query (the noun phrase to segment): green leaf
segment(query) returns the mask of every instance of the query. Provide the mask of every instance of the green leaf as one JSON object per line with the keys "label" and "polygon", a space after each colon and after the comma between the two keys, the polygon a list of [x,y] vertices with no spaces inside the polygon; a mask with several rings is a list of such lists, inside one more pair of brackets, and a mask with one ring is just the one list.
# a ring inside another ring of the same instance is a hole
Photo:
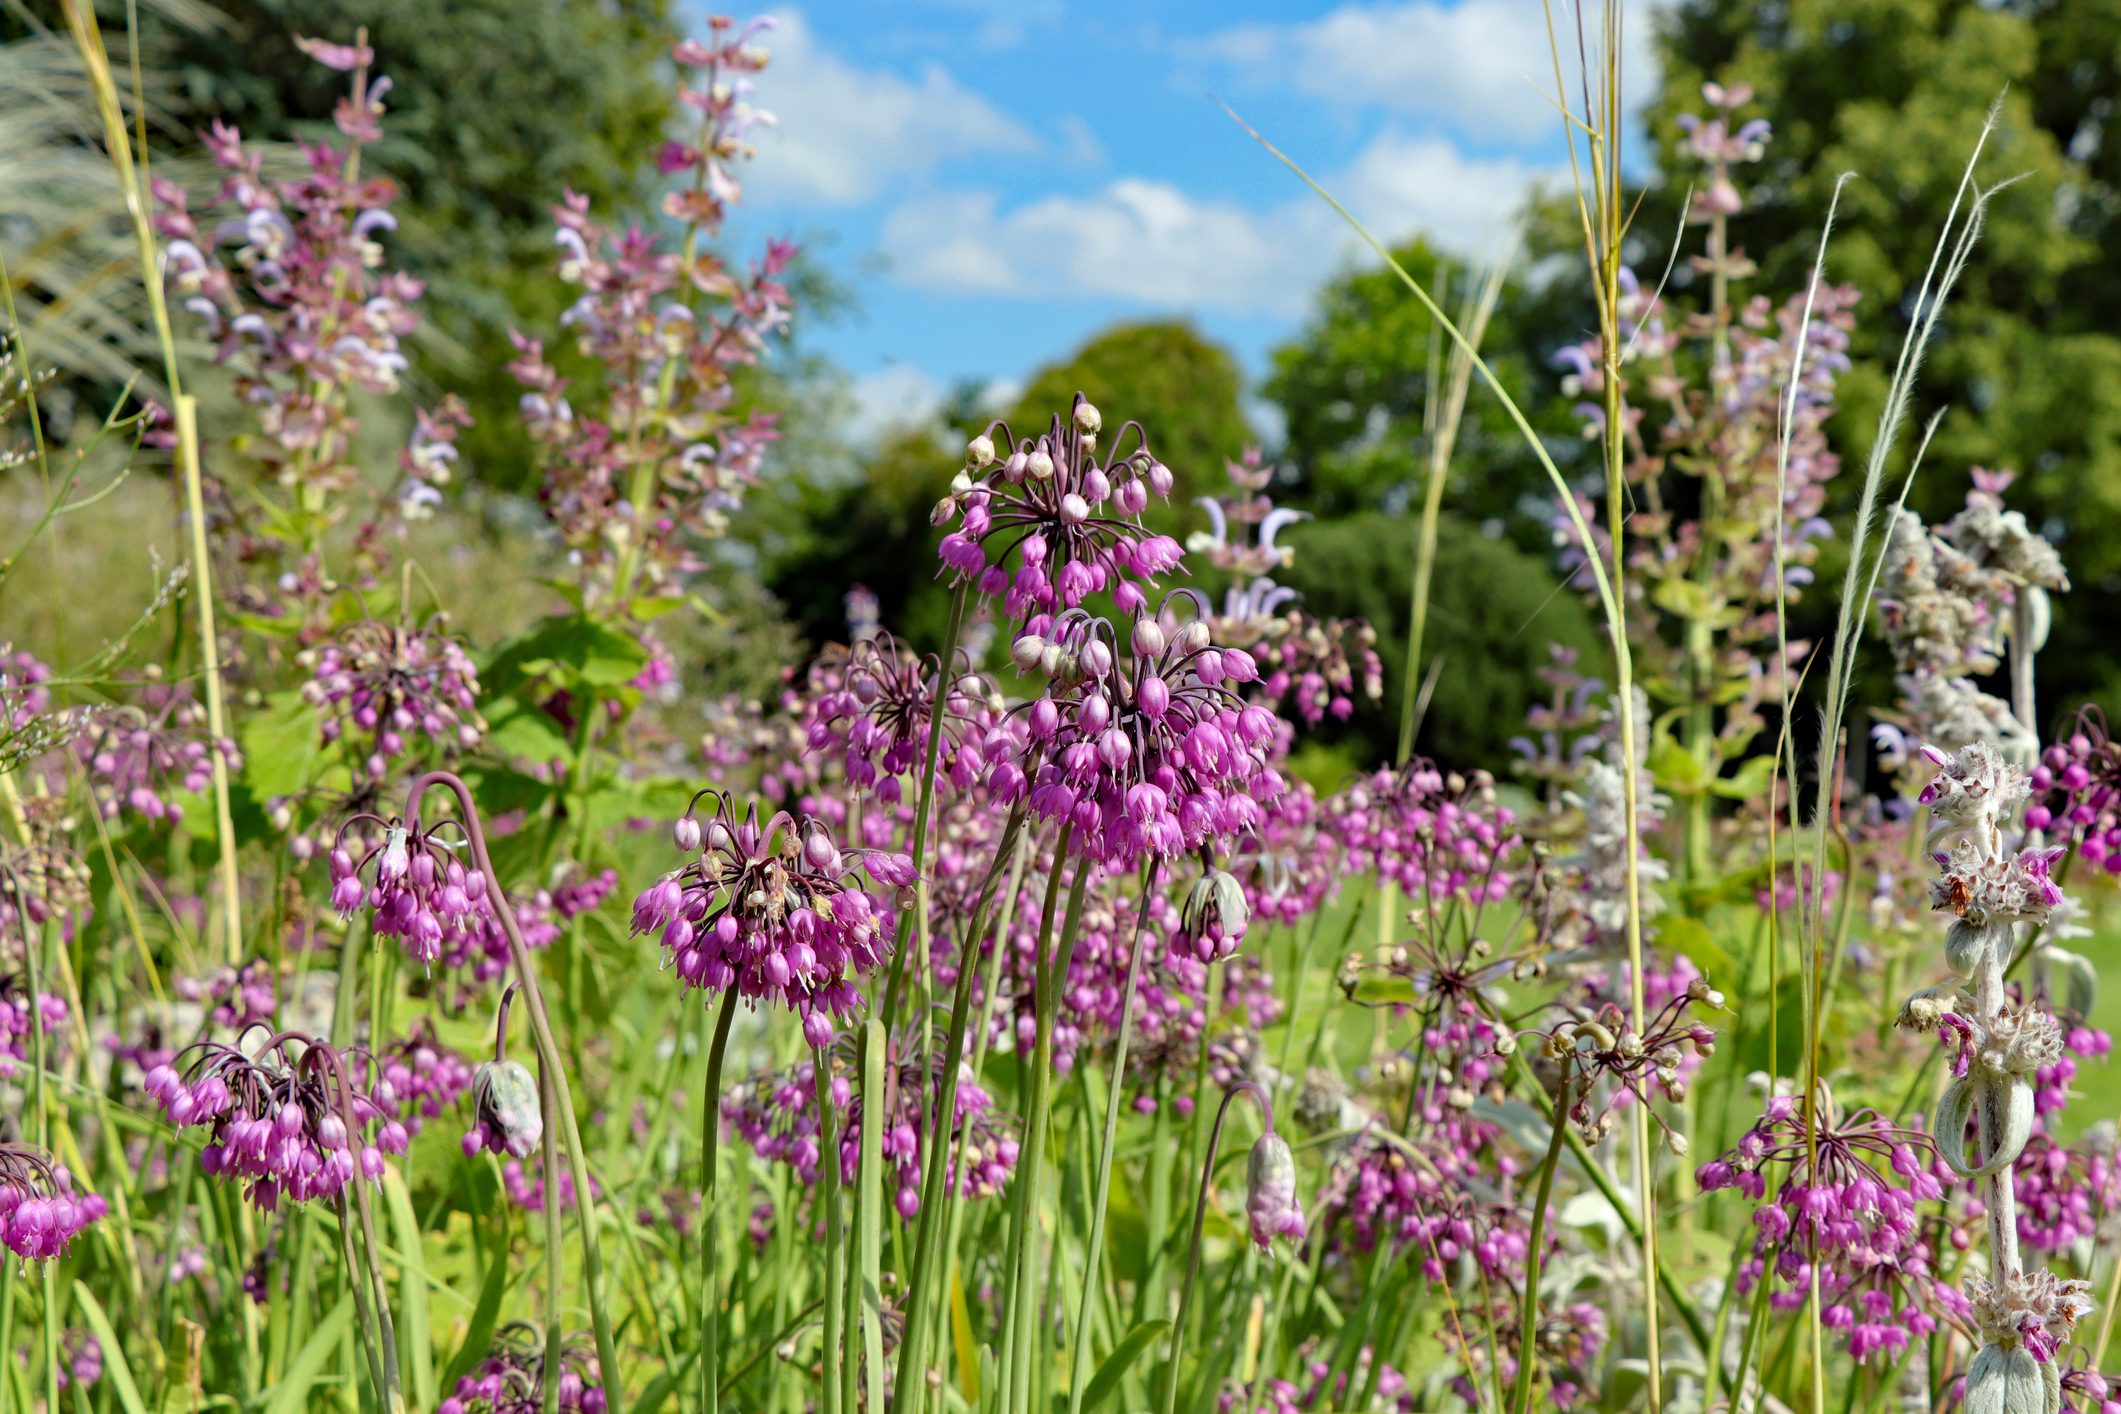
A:
{"label": "green leaf", "polygon": [[[102,1348],[105,1374],[125,1414],[146,1414],[145,1407],[119,1341],[103,1308],[84,1283],[76,1279],[73,1289],[74,1298],[84,1318]],[[148,1339],[144,1332],[140,1332],[141,1339]]]}
{"label": "green leaf", "polygon": [[313,709],[295,690],[268,694],[263,707],[243,712],[238,727],[238,740],[244,759],[243,781],[260,804],[270,797],[294,794],[308,786],[320,744],[318,719]]}
{"label": "green leaf", "polygon": [[481,675],[491,690],[509,692],[533,678],[553,676],[574,684],[602,687],[623,685],[639,674],[648,662],[647,652],[635,637],[576,612],[547,619],[526,633],[501,645]]}
{"label": "green leaf", "polygon": [[700,1348],[696,1343],[678,1361],[676,1365],[657,1375],[644,1389],[639,1399],[631,1406],[633,1414],[655,1414],[675,1391],[680,1381],[684,1379],[696,1363],[700,1353]]}
{"label": "green leaf", "polygon": [[1660,917],[1657,922],[1657,943],[1679,953],[1693,963],[1712,985],[1723,986],[1736,984],[1737,966],[1727,951],[1715,941],[1705,925],[1696,918],[1681,915]]}
{"label": "green leaf", "polygon": [[1710,790],[1721,798],[1737,800],[1751,800],[1765,797],[1775,776],[1775,759],[1771,756],[1759,756],[1748,759],[1731,775],[1711,782]]}
{"label": "green leaf", "polygon": [[1162,1318],[1135,1325],[1100,1365],[1086,1388],[1081,1407],[1086,1412],[1096,1409],[1116,1392],[1123,1377],[1145,1350],[1161,1335],[1169,1330],[1171,1323]]}
{"label": "green leaf", "polygon": [[1705,587],[1690,579],[1674,577],[1663,580],[1652,593],[1652,601],[1661,609],[1683,619],[1708,619],[1715,608]]}
{"label": "green leaf", "polygon": [[1419,997],[1410,978],[1386,975],[1382,976],[1366,976],[1356,981],[1347,991],[1348,999],[1358,1005],[1375,1007],[1389,1005],[1412,1006],[1418,1004]]}
{"label": "green leaf", "polygon": [[310,1407],[316,1383],[325,1366],[337,1353],[353,1320],[353,1299],[350,1293],[341,1298],[328,1316],[320,1322],[291,1362],[281,1383],[274,1388],[263,1414],[296,1414]]}
{"label": "green leaf", "polygon": [[1697,795],[1710,784],[1705,767],[1677,738],[1666,735],[1660,737],[1653,745],[1646,763],[1658,787],[1677,795]]}
{"label": "green leaf", "polygon": [[[573,745],[554,718],[539,707],[519,697],[509,697],[499,701],[487,715],[486,751],[503,759],[546,762],[571,758]],[[549,785],[541,793],[549,792]]]}
{"label": "green leaf", "polygon": [[395,1168],[386,1170],[382,1187],[396,1238],[401,1269],[398,1329],[401,1347],[400,1360],[409,1375],[415,1409],[432,1409],[437,1399],[422,1233],[402,1176]]}
{"label": "green leaf", "polygon": [[476,1305],[463,1343],[445,1371],[440,1387],[452,1389],[488,1351],[507,1285],[510,1266],[505,1250],[492,1254]]}

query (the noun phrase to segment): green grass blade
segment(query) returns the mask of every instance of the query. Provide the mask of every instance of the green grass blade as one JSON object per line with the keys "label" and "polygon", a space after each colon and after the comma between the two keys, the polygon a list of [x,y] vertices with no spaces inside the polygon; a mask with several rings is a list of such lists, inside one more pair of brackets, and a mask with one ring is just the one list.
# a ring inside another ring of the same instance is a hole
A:
{"label": "green grass blade", "polygon": [[[861,1080],[862,1108],[857,1179],[856,1269],[860,1303],[859,1324],[868,1408],[881,1411],[886,1397],[881,1318],[882,1125],[884,1105],[880,1104],[886,1085],[886,1039],[882,1020],[873,1017],[865,1024]],[[936,1162],[941,1162],[948,1131],[931,1146]]]}
{"label": "green grass blade", "polygon": [[83,1282],[74,1282],[73,1295],[85,1321],[102,1348],[104,1374],[124,1414],[146,1414],[145,1407],[121,1345],[104,1309]]}
{"label": "green grass blade", "polygon": [[407,1372],[416,1408],[433,1409],[437,1399],[427,1281],[419,1223],[401,1174],[394,1169],[385,1173],[383,1191],[397,1243],[400,1274],[399,1319],[397,1326],[401,1364]]}
{"label": "green grass blade", "polygon": [[1098,1367],[1086,1387],[1080,1406],[1086,1412],[1096,1410],[1117,1391],[1122,1380],[1138,1358],[1170,1328],[1170,1320],[1156,1319],[1138,1324],[1127,1333]]}
{"label": "green grass blade", "polygon": [[497,1324],[500,1308],[508,1283],[509,1266],[506,1251],[492,1254],[476,1306],[463,1343],[445,1371],[441,1387],[453,1389],[487,1351]]}
{"label": "green grass blade", "polygon": [[330,1313],[316,1327],[308,1340],[290,1363],[287,1373],[264,1408],[263,1414],[296,1414],[311,1407],[311,1397],[317,1380],[329,1360],[337,1353],[352,1325],[354,1311],[352,1296],[342,1296]]}

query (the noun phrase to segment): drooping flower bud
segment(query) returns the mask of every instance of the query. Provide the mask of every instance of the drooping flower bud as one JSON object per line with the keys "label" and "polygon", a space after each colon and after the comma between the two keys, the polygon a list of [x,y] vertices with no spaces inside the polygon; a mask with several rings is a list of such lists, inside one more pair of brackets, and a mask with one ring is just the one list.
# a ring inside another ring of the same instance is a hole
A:
{"label": "drooping flower bud", "polygon": [[528,1069],[517,1061],[504,1060],[480,1063],[475,1072],[473,1086],[476,1125],[465,1137],[464,1146],[467,1153],[475,1153],[482,1149],[506,1153],[520,1160],[535,1152],[543,1136],[543,1119],[537,1083]]}
{"label": "drooping flower bud", "polygon": [[1249,1156],[1247,1176],[1247,1210],[1252,1238],[1265,1251],[1277,1236],[1299,1243],[1305,1235],[1306,1223],[1296,1193],[1296,1174],[1292,1151],[1284,1139],[1270,1130],[1256,1142]]}

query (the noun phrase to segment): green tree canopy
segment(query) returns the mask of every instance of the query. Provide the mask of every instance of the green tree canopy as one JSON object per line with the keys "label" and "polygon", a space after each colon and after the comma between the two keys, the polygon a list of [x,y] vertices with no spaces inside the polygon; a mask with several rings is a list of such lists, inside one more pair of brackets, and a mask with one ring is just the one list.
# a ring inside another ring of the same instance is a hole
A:
{"label": "green tree canopy", "polygon": [[[1545,559],[1459,523],[1447,523],[1439,537],[1423,660],[1441,669],[1415,748],[1448,764],[1498,768],[1509,760],[1508,739],[1523,733],[1526,708],[1546,691],[1534,674],[1549,661],[1547,644],[1574,647],[1594,660],[1601,641],[1580,596],[1559,586]],[[1372,760],[1389,760],[1396,745],[1401,697],[1406,681],[1405,642],[1409,615],[1414,526],[1406,516],[1368,512],[1336,520],[1306,523],[1286,534],[1296,551],[1293,565],[1278,578],[1303,594],[1303,607],[1321,617],[1363,618],[1376,628],[1386,672],[1384,701],[1359,708],[1353,727]]]}
{"label": "green tree canopy", "polygon": [[479,422],[464,441],[474,475],[513,489],[528,485],[530,462],[513,414],[518,390],[506,371],[508,326],[549,329],[573,294],[552,276],[551,208],[566,190],[581,192],[615,220],[644,210],[655,156],[674,114],[668,52],[677,32],[669,0],[559,0],[531,5],[492,0],[223,0],[209,25],[194,29],[148,13],[141,18],[149,58],[171,80],[170,130],[185,136],[220,116],[258,140],[333,136],[330,118],[346,79],[306,59],[294,45],[297,35],[348,41],[365,25],[381,73],[392,78],[384,134],[363,167],[402,186],[392,258],[430,285],[422,312],[435,334],[417,349],[421,373],[433,384],[465,396]]}
{"label": "green tree canopy", "polygon": [[[1292,500],[1323,516],[1375,509],[1398,510],[1418,501],[1428,459],[1425,420],[1432,357],[1440,369],[1448,352],[1433,321],[1395,272],[1380,264],[1352,269],[1326,284],[1304,329],[1274,352],[1264,392],[1284,413],[1288,436],[1279,458],[1298,482]],[[1475,386],[1467,402],[1444,504],[1472,523],[1499,519],[1528,538],[1543,519],[1528,502],[1544,485],[1519,435],[1488,390]],[[1519,403],[1543,413],[1542,430],[1565,436],[1575,429],[1564,408],[1544,397],[1555,385],[1537,369],[1523,314],[1529,297],[1519,282],[1508,283],[1483,343],[1498,376]],[[1447,309],[1455,309],[1478,272],[1461,267],[1439,273],[1445,260],[1426,241],[1417,239],[1396,249],[1393,257],[1428,290],[1443,289]]]}
{"label": "green tree canopy", "polygon": [[1175,474],[1174,504],[1185,505],[1195,496],[1219,494],[1226,486],[1223,464],[1257,438],[1242,413],[1242,375],[1232,355],[1182,320],[1116,323],[1095,335],[1073,354],[1034,373],[1006,416],[1019,435],[1070,409],[1075,392],[1082,391],[1104,414],[1108,429],[1132,418],[1147,428],[1151,447]]}
{"label": "green tree canopy", "polygon": [[2121,269],[2111,255],[2121,235],[2121,147],[2113,134],[2113,104],[2121,88],[2121,8],[2103,0],[1686,0],[1659,22],[1665,84],[1649,115],[1659,176],[1636,223],[1641,240],[1669,241],[1684,184],[1696,172],[1678,116],[1701,111],[1702,82],[1750,83],[1757,96],[1738,116],[1767,116],[1774,129],[1763,161],[1737,170],[1747,209],[1733,220],[1733,239],[1762,269],[1754,287],[1777,297],[1803,289],[1835,180],[1852,171],[1828,259],[1829,278],[1855,283],[1864,295],[1835,435],[1851,467],[1866,456],[1889,367],[1984,113],[2000,97],[1999,126],[1978,168],[1984,186],[2015,178],[1991,202],[1981,239],[1917,387],[1916,425],[1949,406],[1912,499],[1932,517],[1959,503],[1972,465],[2018,470],[2009,501],[2058,538],[2078,589],[2059,606],[2055,648],[2042,659],[2050,706],[2061,707],[2121,676],[2111,650],[2099,650],[2094,635],[2121,616]]}

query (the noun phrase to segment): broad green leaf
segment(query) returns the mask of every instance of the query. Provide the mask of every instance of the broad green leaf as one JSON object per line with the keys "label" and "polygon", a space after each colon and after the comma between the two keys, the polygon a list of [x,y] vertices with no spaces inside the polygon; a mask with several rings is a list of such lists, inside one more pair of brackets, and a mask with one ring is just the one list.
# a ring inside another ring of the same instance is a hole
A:
{"label": "broad green leaf", "polygon": [[401,1272],[397,1330],[401,1344],[400,1361],[408,1375],[415,1408],[432,1409],[437,1399],[423,1242],[418,1221],[402,1176],[395,1167],[386,1169],[383,1190],[397,1244]]}
{"label": "broad green leaf", "polygon": [[1411,979],[1399,976],[1374,975],[1360,978],[1348,990],[1348,999],[1359,1005],[1370,1006],[1400,1005],[1411,1006],[1419,1004],[1419,997]]}
{"label": "broad green leaf", "polygon": [[[85,1321],[101,1346],[104,1363],[104,1374],[125,1414],[146,1414],[145,1407],[121,1345],[105,1311],[84,1283],[78,1280],[74,1283],[73,1295]],[[152,1341],[152,1337],[144,1331],[133,1332],[144,1342]]]}
{"label": "broad green leaf", "polygon": [[1082,1405],[1084,1412],[1096,1409],[1116,1392],[1125,1374],[1148,1347],[1170,1328],[1170,1320],[1159,1319],[1144,1322],[1132,1328],[1100,1365],[1085,1390]]}
{"label": "broad green leaf", "polygon": [[319,1323],[291,1362],[280,1384],[272,1390],[263,1414],[296,1414],[311,1407],[315,1384],[326,1365],[338,1351],[353,1321],[354,1303],[350,1292],[341,1297],[331,1312]]}
{"label": "broad green leaf", "polygon": [[260,803],[271,797],[295,794],[309,784],[320,744],[318,719],[313,708],[294,690],[269,694],[262,707],[248,709],[239,716],[237,735],[244,759],[243,781]]}

